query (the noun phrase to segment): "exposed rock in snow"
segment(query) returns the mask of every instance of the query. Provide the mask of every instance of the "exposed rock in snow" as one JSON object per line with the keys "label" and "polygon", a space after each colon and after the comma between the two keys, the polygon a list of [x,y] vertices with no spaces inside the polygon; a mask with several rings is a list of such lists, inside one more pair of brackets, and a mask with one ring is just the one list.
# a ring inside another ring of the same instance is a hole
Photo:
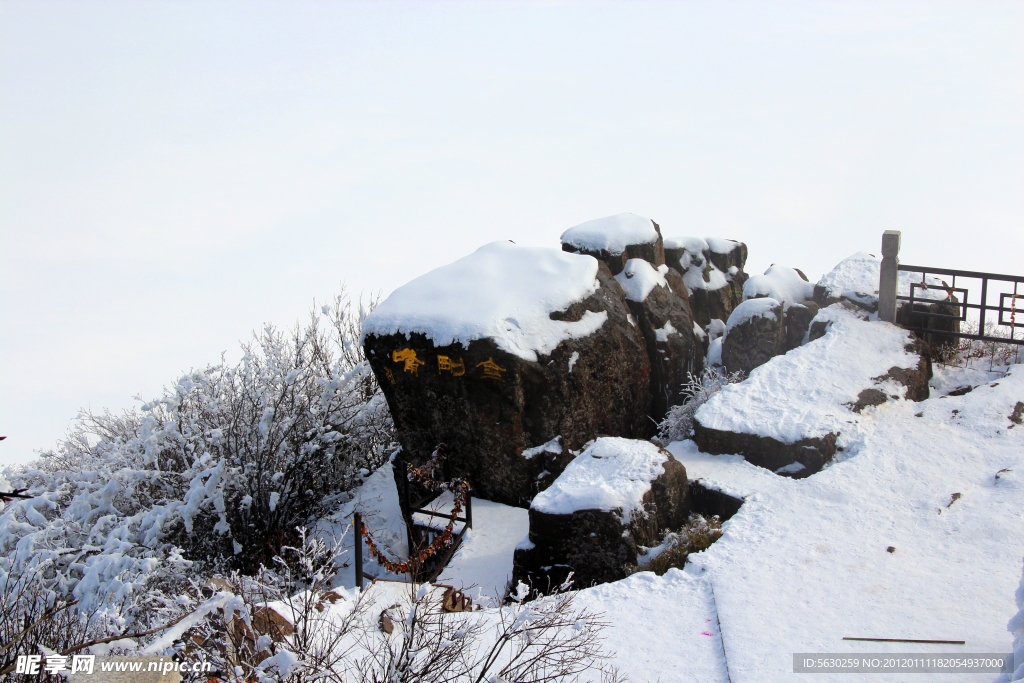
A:
{"label": "exposed rock in snow", "polygon": [[[874,395],[867,390],[883,392],[886,401],[927,399],[930,368],[926,346],[898,327],[884,323],[863,321],[839,305],[821,310],[816,319],[830,322],[823,337],[772,359],[753,370],[745,382],[725,386],[702,406],[695,415],[695,437],[702,450],[709,453],[735,453],[744,455],[751,462],[774,471],[798,462],[806,468],[795,475],[804,476],[817,471],[835,455],[836,439],[857,418],[853,410],[860,402],[869,406]],[[828,381],[808,381],[808,377],[828,377]]]}
{"label": "exposed rock in snow", "polygon": [[[604,265],[589,257],[495,243],[454,264],[457,281],[440,283],[452,267],[442,268],[399,289],[401,305],[380,304],[384,311],[364,331],[364,351],[388,401],[403,450],[396,465],[400,474],[406,462],[422,463],[440,442],[448,445],[452,476],[469,476],[479,497],[522,507],[549,481],[538,476],[557,476],[570,454],[523,459],[522,452],[561,436],[566,449],[578,449],[599,433],[644,438],[654,431],[650,418],[650,367],[643,333],[626,319],[630,311],[621,287]],[[410,307],[412,301],[421,301],[433,315],[433,336],[411,330],[428,318]],[[560,337],[561,333],[598,317],[603,323],[588,335]],[[466,313],[461,319],[445,313],[444,302],[430,300],[443,294],[450,301],[475,300],[473,307],[454,303],[453,310]],[[459,329],[481,334],[500,324],[505,326],[491,337],[469,339],[450,332]],[[426,280],[427,292],[418,294],[413,285]],[[593,268],[594,288],[582,287]],[[534,275],[545,281],[544,287],[529,281]],[[495,301],[495,311],[489,313],[485,301]],[[566,303],[563,309],[545,312],[557,303]],[[524,265],[534,255],[541,262]],[[572,298],[590,290],[580,301]],[[469,278],[465,273],[476,273],[480,279]]]}
{"label": "exposed rock in snow", "polygon": [[560,583],[570,571],[574,573],[575,586],[580,587],[624,578],[626,563],[636,563],[638,545],[654,546],[664,529],[678,529],[685,523],[691,508],[688,482],[685,470],[668,452],[649,442],[607,437],[598,439],[571,462],[551,486],[535,497],[530,509],[530,541],[516,550],[514,562],[514,581],[523,580],[541,591]]}
{"label": "exposed rock in snow", "polygon": [[737,371],[747,373],[782,352],[785,335],[783,307],[781,303],[771,298],[748,299],[737,307],[730,316],[726,326],[726,332],[722,342],[722,360],[727,372],[732,373]]}
{"label": "exposed rock in snow", "polygon": [[624,213],[589,221],[568,229],[561,235],[562,249],[568,252],[590,255],[606,263],[614,275],[620,274],[629,259],[640,258],[657,267],[665,264],[664,249],[659,226],[653,220],[628,213]]}

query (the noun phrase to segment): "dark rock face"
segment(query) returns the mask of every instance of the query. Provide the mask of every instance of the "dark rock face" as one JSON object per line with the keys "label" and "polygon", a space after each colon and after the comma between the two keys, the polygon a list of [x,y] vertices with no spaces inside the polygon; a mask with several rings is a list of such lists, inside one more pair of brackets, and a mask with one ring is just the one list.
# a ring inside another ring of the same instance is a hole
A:
{"label": "dark rock face", "polygon": [[682,390],[690,372],[697,376],[703,368],[703,350],[701,340],[695,335],[685,286],[679,273],[670,268],[666,280],[670,287],[655,286],[642,303],[630,300],[626,302],[644,337],[651,366],[651,398],[650,415],[654,421],[662,421],[670,407],[683,401]]}
{"label": "dark rock face", "polygon": [[640,258],[650,263],[655,267],[666,264],[665,253],[660,228],[656,222],[651,221],[658,234],[658,239],[654,242],[633,244],[627,245],[622,253],[612,253],[604,249],[592,251],[567,243],[562,243],[562,250],[571,253],[591,255],[608,266],[612,275],[618,275],[623,269],[627,261],[632,258]]}
{"label": "dark rock face", "polygon": [[783,346],[785,338],[785,331],[782,303],[772,309],[774,316],[758,316],[747,319],[729,329],[723,341],[722,354],[723,363],[729,373],[740,371],[747,373],[783,352]]}
{"label": "dark rock face", "polygon": [[647,438],[655,427],[649,418],[651,369],[644,336],[630,321],[623,291],[606,267],[600,267],[597,276],[601,287],[591,296],[552,318],[578,321],[586,311],[607,312],[608,318],[592,336],[565,340],[548,355],[533,363],[499,349],[491,339],[473,340],[467,349],[459,344],[437,347],[424,334],[365,336],[365,353],[389,404],[402,450],[395,463],[396,478],[401,479],[405,463],[422,464],[439,442],[448,444],[450,474],[469,477],[478,496],[506,504],[526,506],[544,482],[537,478],[546,471],[556,476],[571,458],[571,453],[524,458],[522,452],[561,436],[564,448],[577,450],[599,433]]}
{"label": "dark rock face", "polygon": [[795,478],[801,478],[817,472],[834,457],[836,450],[836,441],[838,434],[830,433],[822,437],[802,439],[793,443],[787,443],[765,436],[718,430],[706,427],[694,420],[695,440],[702,452],[713,454],[741,454],[750,463],[775,471],[793,466],[797,462],[803,469],[792,467],[790,472],[781,472]]}
{"label": "dark rock face", "polygon": [[[909,301],[898,301],[896,323],[902,326],[923,328],[937,332],[960,332],[960,322],[961,308],[956,297],[950,296],[951,302],[932,302],[924,303],[915,301],[912,310]],[[957,338],[924,332],[912,332],[917,337],[923,339],[928,343],[932,354],[938,356],[949,351],[951,346],[954,350],[957,345]],[[935,314],[952,317],[934,317]]]}
{"label": "dark rock face", "polygon": [[521,581],[541,592],[546,592],[562,583],[569,573],[573,572],[573,587],[578,588],[619,580],[626,577],[626,565],[637,563],[638,546],[653,546],[660,542],[666,529],[676,530],[684,525],[692,509],[692,498],[685,467],[666,452],[665,472],[651,482],[651,489],[643,497],[642,511],[633,511],[629,523],[624,524],[622,510],[607,511],[592,509],[574,511],[570,514],[549,514],[531,508],[529,512],[530,526],[529,540],[533,547],[517,549],[514,554],[513,585]]}
{"label": "dark rock face", "polygon": [[807,301],[802,303],[792,305],[786,310],[785,315],[786,324],[784,350],[788,351],[800,346],[808,332],[812,321],[819,311],[818,305],[812,301]]}

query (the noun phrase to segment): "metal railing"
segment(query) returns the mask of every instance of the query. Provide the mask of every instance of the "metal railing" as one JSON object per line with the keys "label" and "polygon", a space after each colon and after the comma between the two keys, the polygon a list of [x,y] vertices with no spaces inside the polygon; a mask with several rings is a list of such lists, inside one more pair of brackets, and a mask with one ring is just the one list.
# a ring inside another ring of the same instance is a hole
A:
{"label": "metal railing", "polygon": [[[896,324],[899,301],[909,302],[906,320],[909,324],[900,325],[906,330],[932,335],[961,338],[1006,344],[1024,345],[1024,339],[1015,339],[1016,327],[1024,327],[1024,276],[1020,276],[899,264],[898,257],[902,234],[898,231],[888,230],[883,233],[879,283],[878,315],[880,320]],[[910,282],[909,295],[899,295],[899,272],[921,274],[920,282]],[[981,286],[980,296],[977,302],[970,301],[970,289],[957,285],[957,278],[980,280]],[[1000,282],[1014,285],[1012,292],[1000,291],[998,306],[989,302],[990,282]],[[986,334],[990,311],[996,313],[995,325],[1010,328],[1009,338]],[[972,310],[978,312],[978,333],[961,331],[957,323],[966,322],[968,314]],[[929,319],[951,322],[950,329],[941,329],[913,324],[921,319],[927,324]],[[936,288],[947,294],[943,299],[915,295],[916,291],[930,291]],[[950,276],[952,283],[940,279],[938,284],[928,282],[929,276]],[[1019,311],[1022,319],[1016,319]]]}
{"label": "metal railing", "polygon": [[[1024,328],[1024,277],[1009,275],[898,264],[898,271],[921,274],[921,282],[911,282],[909,296],[897,295],[896,300],[909,302],[911,320],[918,317],[966,322],[968,311],[978,311],[978,333],[903,325],[904,329],[923,333],[1001,343],[1024,345],[1024,338],[1014,339],[1017,326]],[[1010,327],[1010,338],[985,335],[988,312],[996,312],[996,325]],[[999,292],[999,305],[989,303],[989,285],[991,281],[1013,283],[1013,292]],[[956,284],[957,278],[981,280],[979,300],[973,304],[970,300],[970,289]],[[947,294],[947,299],[941,300],[915,295],[915,291],[931,291],[939,288]],[[941,285],[927,284],[927,277],[938,275],[950,276],[952,280],[948,285],[943,280]],[[915,304],[938,304],[939,311],[915,309]],[[954,313],[941,312],[941,309],[954,310]]]}

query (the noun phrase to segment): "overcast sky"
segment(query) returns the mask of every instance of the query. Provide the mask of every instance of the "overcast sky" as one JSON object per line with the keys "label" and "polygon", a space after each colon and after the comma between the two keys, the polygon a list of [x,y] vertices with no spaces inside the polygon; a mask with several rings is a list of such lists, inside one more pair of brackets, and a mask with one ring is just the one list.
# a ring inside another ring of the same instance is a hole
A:
{"label": "overcast sky", "polygon": [[630,2],[381,3],[305,2],[0,2],[0,435],[0,463],[24,462],[62,437],[79,408],[123,410],[139,395],[153,397],[187,370],[238,355],[238,344],[266,321],[288,326],[347,283],[349,289],[385,292],[496,239],[556,248],[561,231],[586,220],[626,211],[656,219],[666,236],[722,236],[748,243],[748,273],[760,273],[773,262],[801,268],[814,280],[851,252],[878,251],[883,229],[902,230],[904,263],[1024,274],[1024,3]]}

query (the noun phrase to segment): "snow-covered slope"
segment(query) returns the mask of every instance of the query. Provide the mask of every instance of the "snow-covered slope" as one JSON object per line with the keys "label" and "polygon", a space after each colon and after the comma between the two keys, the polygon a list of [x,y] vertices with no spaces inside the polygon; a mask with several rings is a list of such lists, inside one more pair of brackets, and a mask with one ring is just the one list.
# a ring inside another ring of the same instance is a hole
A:
{"label": "snow-covered slope", "polygon": [[[1009,375],[957,397],[937,397],[918,403],[897,400],[864,414],[857,435],[836,463],[806,480],[789,480],[753,466],[737,456],[712,456],[700,453],[691,441],[675,443],[668,448],[686,467],[689,475],[746,499],[741,511],[725,524],[723,538],[706,551],[692,558],[686,572],[713,584],[732,683],[793,681],[792,654],[802,652],[1009,653],[1013,644],[1005,626],[1012,613],[1024,547],[1024,432],[1009,419],[1017,401],[1024,399],[1024,366],[1014,366]],[[843,637],[967,640],[964,646],[843,642]],[[942,680],[993,681],[995,674],[960,675]],[[848,680],[841,675],[800,675],[800,681]],[[885,675],[884,681],[922,681],[921,674]],[[687,651],[672,652],[683,667]]]}

